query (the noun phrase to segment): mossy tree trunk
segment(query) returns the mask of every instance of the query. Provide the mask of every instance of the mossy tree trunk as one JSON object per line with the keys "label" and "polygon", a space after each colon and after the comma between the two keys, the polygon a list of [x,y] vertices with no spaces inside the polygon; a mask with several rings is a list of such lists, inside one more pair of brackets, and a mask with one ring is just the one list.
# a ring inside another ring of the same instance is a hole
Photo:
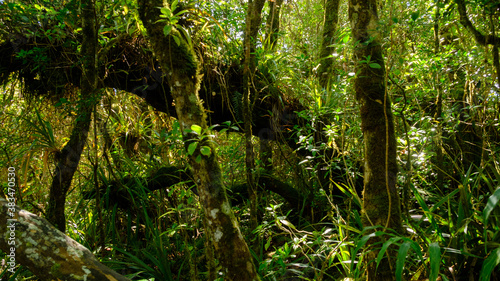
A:
{"label": "mossy tree trunk", "polygon": [[97,102],[97,97],[94,95],[97,84],[96,53],[97,40],[94,3],[92,0],[81,0],[83,40],[81,49],[82,65],[82,75],[80,85],[80,98],[79,111],[69,140],[56,158],[57,162],[55,172],[49,194],[49,200],[46,212],[46,219],[61,231],[65,232],[66,227],[65,206],[67,193],[70,187],[73,176],[77,168],[88,136],[93,109]]}
{"label": "mossy tree trunk", "polygon": [[[186,151],[196,141],[196,149],[188,157],[198,189],[201,203],[207,219],[206,230],[207,235],[215,250],[215,254],[220,263],[221,271],[225,275],[223,280],[260,280],[253,263],[249,249],[239,229],[238,223],[231,209],[222,181],[220,169],[212,139],[206,134],[207,126],[205,113],[201,102],[198,96],[198,91],[200,86],[199,65],[192,46],[184,39],[179,39],[179,45],[175,42],[174,37],[183,38],[180,32],[174,26],[167,37],[163,32],[165,23],[160,22],[160,7],[168,8],[168,4],[160,0],[139,0],[139,15],[148,33],[148,37],[156,56],[165,72],[175,103],[175,107],[185,143]],[[196,128],[201,128],[201,134],[196,132]]]}
{"label": "mossy tree trunk", "polygon": [[320,85],[322,88],[327,89],[329,82],[333,76],[334,72],[333,65],[334,67],[334,60],[332,55],[335,49],[333,45],[335,42],[335,35],[337,31],[338,21],[338,15],[340,0],[325,0],[324,5],[325,11],[324,16],[323,35],[321,47],[320,51],[320,55],[321,63],[318,69],[318,73]]}
{"label": "mossy tree trunk", "polygon": [[[377,0],[349,0],[349,18],[351,22],[351,28],[355,44],[354,55],[356,66],[356,76],[354,83],[356,98],[360,106],[361,124],[364,137],[364,149],[365,153],[364,174],[363,209],[363,222],[365,226],[379,226],[401,232],[402,227],[399,195],[396,186],[397,179],[396,142],[391,105],[386,88],[384,62],[378,30]],[[375,261],[378,253],[376,239],[372,239],[366,244],[370,249],[365,260],[369,261],[367,272],[367,280],[393,280],[394,276],[390,261],[395,261],[394,251],[388,251],[390,258],[381,261],[377,270]]]}

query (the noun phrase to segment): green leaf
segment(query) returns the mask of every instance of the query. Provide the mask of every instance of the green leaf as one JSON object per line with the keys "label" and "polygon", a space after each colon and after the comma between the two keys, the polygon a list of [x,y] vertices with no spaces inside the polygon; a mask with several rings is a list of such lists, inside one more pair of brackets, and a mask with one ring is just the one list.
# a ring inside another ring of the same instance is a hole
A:
{"label": "green leaf", "polygon": [[271,240],[273,239],[269,238],[266,243],[265,246],[265,250],[267,251],[271,243]]}
{"label": "green leaf", "polygon": [[418,11],[411,13],[411,19],[414,21],[420,16],[419,11]]}
{"label": "green leaf", "polygon": [[198,155],[196,158],[196,163],[200,163],[201,161],[201,155]]}
{"label": "green leaf", "polygon": [[176,43],[178,47],[179,46],[181,45],[181,39],[180,41],[179,36],[173,36],[174,37],[175,45]]}
{"label": "green leaf", "polygon": [[438,242],[434,242],[429,245],[429,248],[430,269],[429,281],[433,281],[437,280],[439,272],[441,257],[440,247]]}
{"label": "green leaf", "polygon": [[349,41],[350,37],[349,33],[348,35],[347,33],[342,39],[343,44],[344,43],[347,43]]}
{"label": "green leaf", "polygon": [[487,204],[483,212],[484,221],[486,224],[489,217],[489,216],[492,211],[497,205],[500,199],[500,187],[495,190],[495,191],[490,197],[488,200]]}
{"label": "green leaf", "polygon": [[496,266],[500,263],[500,247],[492,251],[483,263],[483,264],[480,275],[480,281],[489,281],[491,276],[491,274]]}
{"label": "green leaf", "polygon": [[202,146],[200,149],[201,154],[205,156],[210,156],[211,152],[211,148],[207,146]]}
{"label": "green leaf", "polygon": [[406,241],[400,246],[396,262],[396,272],[395,270],[396,276],[396,281],[401,281],[402,279],[402,275],[407,253],[411,245],[411,241]]}
{"label": "green leaf", "polygon": [[172,15],[172,11],[168,8],[161,8],[161,13],[163,14],[162,16],[166,18],[170,18]]}
{"label": "green leaf", "polygon": [[393,238],[388,239],[383,245],[381,249],[378,254],[376,262],[377,262],[377,268],[385,253],[388,247],[392,244],[402,239],[401,237],[391,237]]}
{"label": "green leaf", "polygon": [[193,155],[193,154],[195,151],[197,147],[198,143],[199,142],[193,142],[189,144],[188,149],[188,153],[189,155]]}
{"label": "green leaf", "polygon": [[381,68],[380,64],[376,63],[371,63],[368,65],[372,68],[379,69]]}
{"label": "green leaf", "polygon": [[172,26],[168,24],[166,25],[165,26],[163,30],[165,36],[168,36],[172,30]]}
{"label": "green leaf", "polygon": [[199,135],[201,134],[201,128],[202,130],[201,126],[197,125],[192,125],[191,128],[191,130]]}
{"label": "green leaf", "polygon": [[171,10],[175,10],[176,9],[178,4],[178,0],[174,0],[171,5]]}
{"label": "green leaf", "polygon": [[287,220],[280,220],[281,223],[293,229],[297,229],[296,228],[292,223]]}

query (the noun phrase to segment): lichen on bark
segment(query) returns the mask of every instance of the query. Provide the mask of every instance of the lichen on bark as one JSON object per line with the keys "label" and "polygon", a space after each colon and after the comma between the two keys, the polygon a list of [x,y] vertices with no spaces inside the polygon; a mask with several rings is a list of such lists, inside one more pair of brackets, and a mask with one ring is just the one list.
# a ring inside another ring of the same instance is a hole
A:
{"label": "lichen on bark", "polygon": [[[181,36],[174,26],[168,35],[164,34],[158,7],[167,7],[168,3],[160,0],[139,0],[139,15],[147,31],[149,39],[156,57],[167,74],[166,78],[171,88],[178,120],[183,134],[186,150],[191,142],[199,142],[194,152],[188,153],[188,159],[197,185],[201,203],[207,222],[205,226],[208,238],[214,248],[216,257],[220,261],[221,271],[225,280],[259,280],[249,249],[240,232],[236,218],[230,208],[223,183],[220,169],[212,139],[206,133],[208,128],[203,107],[198,95],[200,85],[199,68],[198,62],[192,46],[185,40],[180,40],[178,45],[172,36]],[[211,153],[205,154],[200,153],[200,147],[208,147]],[[194,125],[201,127],[201,133],[191,131]]]}

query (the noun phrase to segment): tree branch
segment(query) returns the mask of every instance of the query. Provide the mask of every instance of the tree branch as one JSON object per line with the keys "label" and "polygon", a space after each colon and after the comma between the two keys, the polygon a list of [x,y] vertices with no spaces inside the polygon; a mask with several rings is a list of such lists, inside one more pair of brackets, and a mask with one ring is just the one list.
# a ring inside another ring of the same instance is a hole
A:
{"label": "tree branch", "polygon": [[52,226],[48,221],[20,208],[0,197],[0,208],[1,212],[0,223],[0,249],[7,254],[7,263],[12,269],[18,263],[28,268],[33,274],[42,279],[71,281],[75,280],[118,281],[124,281],[128,279],[100,263],[89,250]]}
{"label": "tree branch", "polygon": [[467,14],[465,1],[461,0],[456,0],[458,10],[460,17],[460,23],[467,29],[471,32],[475,39],[477,43],[484,46],[489,45],[498,45],[500,42],[500,37],[499,37],[492,35],[485,35],[483,34],[478,30],[474,27]]}

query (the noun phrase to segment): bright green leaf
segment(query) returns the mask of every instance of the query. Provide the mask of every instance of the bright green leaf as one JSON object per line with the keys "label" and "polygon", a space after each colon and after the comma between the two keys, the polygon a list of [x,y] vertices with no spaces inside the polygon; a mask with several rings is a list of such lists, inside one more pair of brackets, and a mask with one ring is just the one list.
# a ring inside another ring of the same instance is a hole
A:
{"label": "bright green leaf", "polygon": [[198,125],[192,125],[191,128],[191,130],[199,135],[201,134],[201,127]]}
{"label": "bright green leaf", "polygon": [[371,63],[368,65],[372,68],[379,69],[381,68],[380,64],[376,63]]}

